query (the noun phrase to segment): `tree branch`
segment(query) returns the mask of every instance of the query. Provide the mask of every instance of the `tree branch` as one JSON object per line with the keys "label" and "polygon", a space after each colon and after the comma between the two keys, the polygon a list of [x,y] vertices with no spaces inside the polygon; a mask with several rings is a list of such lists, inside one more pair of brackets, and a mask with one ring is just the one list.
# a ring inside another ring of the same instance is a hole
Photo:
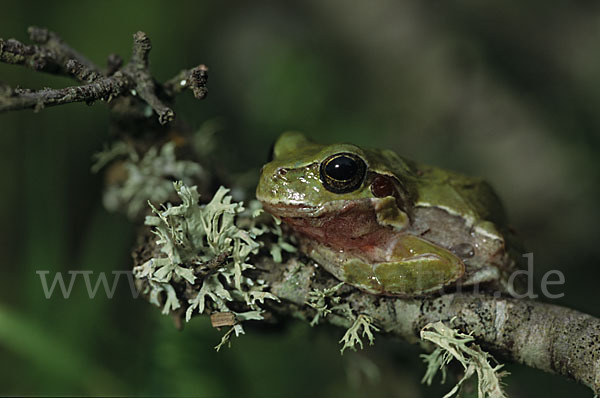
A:
{"label": "tree branch", "polygon": [[204,65],[200,65],[196,67],[188,70],[183,70],[173,78],[165,82],[163,86],[167,95],[173,97],[186,89],[191,89],[195,98],[200,99],[204,99],[207,94],[207,89],[206,87],[208,75],[207,76],[208,68]]}
{"label": "tree branch", "polygon": [[141,31],[134,34],[134,38],[131,61],[122,68],[122,60],[116,55],[109,56],[107,72],[102,73],[98,67],[66,44],[54,33],[42,28],[29,27],[30,38],[40,45],[26,45],[14,39],[0,39],[0,61],[7,63],[24,66],[39,71],[69,76],[85,84],[61,89],[46,88],[35,91],[16,89],[4,86],[0,93],[0,112],[22,109],[32,109],[38,111],[48,106],[60,105],[73,102],[85,102],[89,104],[97,100],[109,101],[117,97],[130,93],[147,103],[158,116],[159,123],[164,124],[174,119],[175,113],[165,102],[171,100],[186,88],[190,88],[196,98],[202,99],[206,96],[207,68],[201,65],[188,71],[183,71],[166,83],[164,87],[156,83],[149,70],[149,54],[151,43],[147,35]]}
{"label": "tree branch", "polygon": [[32,108],[36,111],[39,111],[45,107],[65,104],[75,102],[86,102],[90,103],[96,100],[104,100],[108,101],[113,97],[120,95],[128,89],[127,81],[120,74],[113,77],[100,79],[93,83],[85,85],[69,87],[62,89],[51,89],[47,88],[33,92],[28,90],[19,89],[15,89],[11,95],[7,96],[0,96],[0,112],[5,111]]}
{"label": "tree branch", "polygon": [[[56,34],[44,28],[32,26],[27,29],[31,40],[41,45],[52,54],[53,61],[61,68],[65,66],[69,60],[75,60],[92,72],[100,73],[100,71],[95,64],[79,53],[68,45]],[[66,72],[69,73],[68,66]]]}
{"label": "tree branch", "polygon": [[131,77],[134,84],[135,91],[145,102],[149,104],[158,116],[160,124],[164,124],[172,120],[175,115],[173,111],[158,98],[155,92],[155,87],[154,80],[151,75],[148,68],[149,64],[148,60],[149,52],[151,49],[151,44],[150,40],[145,33],[139,31],[134,34],[134,38],[132,56],[130,63],[125,68],[125,74]]}
{"label": "tree branch", "polygon": [[0,61],[11,64],[20,65],[30,68],[37,71],[42,71],[52,73],[58,73],[61,67],[56,63],[50,50],[34,45],[26,45],[14,39],[7,39],[9,40],[0,39]]}
{"label": "tree branch", "polygon": [[[600,319],[571,309],[546,303],[503,297],[485,293],[461,292],[412,299],[374,295],[362,292],[348,285],[344,285],[338,291],[339,300],[335,306],[348,306],[356,314],[363,314],[370,317],[383,334],[398,337],[410,343],[419,343],[421,329],[429,323],[442,321],[467,334],[472,334],[478,344],[501,358],[576,380],[591,388],[596,394],[600,393]],[[308,322],[315,318],[315,310],[309,305],[310,293],[316,290],[322,291],[337,285],[339,281],[312,262],[295,255],[283,264],[274,262],[270,255],[266,253],[255,257],[251,260],[260,271],[253,278],[264,280],[271,287],[270,292],[282,300],[279,304],[267,299],[263,306],[269,313],[263,316],[272,321],[282,317],[292,317]],[[134,252],[134,266],[139,266],[153,257],[161,257],[155,241],[146,228],[139,236],[141,244]],[[352,320],[343,314],[334,312],[320,320],[347,330],[352,324]],[[201,284],[194,288],[182,282],[182,286],[175,285],[175,290],[185,292],[185,298],[195,297]],[[177,324],[181,324],[181,316],[186,311],[182,309],[174,314]]]}
{"label": "tree branch", "polygon": [[[384,333],[399,337],[411,343],[418,343],[421,329],[428,323],[439,321],[448,322],[455,317],[451,325],[466,333],[471,333],[480,345],[504,358],[548,372],[558,374],[578,381],[591,388],[596,394],[600,393],[600,319],[571,309],[546,303],[482,294],[463,292],[416,299],[408,299],[370,295],[348,287],[342,300],[347,303],[358,313],[369,315]],[[269,270],[262,277],[270,282],[274,294],[288,302],[283,305],[273,306],[275,312],[309,320],[313,311],[304,304],[309,300],[308,294],[311,290],[334,286],[338,281],[319,268],[309,265],[302,265],[299,272],[297,260],[291,260],[283,267],[272,264],[263,268]],[[334,325],[345,327],[350,326],[347,319],[337,316],[325,318]]]}

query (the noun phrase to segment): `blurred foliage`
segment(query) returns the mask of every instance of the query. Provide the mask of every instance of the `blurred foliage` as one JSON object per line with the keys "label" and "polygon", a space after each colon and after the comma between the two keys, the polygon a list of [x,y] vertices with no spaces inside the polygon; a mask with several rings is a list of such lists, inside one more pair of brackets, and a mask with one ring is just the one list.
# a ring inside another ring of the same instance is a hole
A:
{"label": "blurred foliage", "polygon": [[[437,2],[380,0],[376,2],[351,1],[255,2],[78,2],[72,0],[43,5],[35,2],[2,2],[0,37],[25,40],[27,25],[47,26],[101,66],[111,51],[129,57],[132,33],[143,29],[152,39],[151,67],[159,79],[167,79],[183,68],[205,62],[210,68],[209,99],[198,103],[189,93],[180,97],[174,110],[196,127],[217,116],[223,125],[216,138],[222,147],[235,143],[221,165],[231,171],[257,174],[275,137],[284,130],[296,129],[324,142],[344,141],[393,149],[405,156],[488,178],[503,197],[514,226],[534,256],[538,280],[549,269],[560,269],[566,277],[561,304],[599,316],[597,282],[600,276],[600,249],[595,231],[600,220],[597,202],[600,177],[600,55],[600,4],[590,1],[473,1]],[[90,174],[91,156],[108,140],[108,109],[103,105],[70,104],[37,113],[26,111],[0,115],[0,168],[2,175],[2,205],[0,303],[0,395],[61,394],[75,395],[332,396],[440,396],[452,385],[425,387],[418,384],[425,370],[416,347],[382,337],[362,352],[339,355],[337,342],[344,331],[292,322],[276,330],[248,329],[246,335],[233,341],[232,348],[216,353],[212,348],[222,333],[211,328],[208,319],[197,318],[177,332],[169,318],[143,300],[132,300],[127,284],[119,284],[115,298],[88,298],[83,284],[76,283],[71,298],[45,298],[36,271],[92,270],[96,272],[130,269],[134,229],[123,216],[107,214],[101,205],[102,176]],[[510,365],[507,381],[510,396],[592,396],[584,387],[519,365]],[[0,64],[0,81],[29,88],[68,86],[69,80]]]}

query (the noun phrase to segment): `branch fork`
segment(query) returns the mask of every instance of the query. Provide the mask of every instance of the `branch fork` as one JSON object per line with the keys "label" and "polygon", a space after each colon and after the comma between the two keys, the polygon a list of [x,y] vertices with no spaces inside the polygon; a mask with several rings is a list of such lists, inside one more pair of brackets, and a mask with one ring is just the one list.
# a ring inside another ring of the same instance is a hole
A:
{"label": "branch fork", "polygon": [[71,77],[81,83],[81,85],[58,89],[45,88],[36,91],[17,89],[4,85],[0,88],[0,112],[23,109],[33,109],[39,111],[46,107],[75,102],[84,102],[90,104],[98,100],[109,102],[119,96],[133,94],[149,105],[157,116],[160,124],[165,124],[174,119],[175,113],[164,101],[170,102],[176,95],[189,88],[197,99],[206,98],[207,68],[203,65],[182,71],[163,85],[157,84],[149,70],[149,53],[152,48],[150,38],[143,32],[139,31],[134,34],[131,60],[124,66],[121,58],[113,54],[109,56],[107,69],[103,72],[93,63],[66,44],[54,33],[43,28],[29,27],[30,39],[37,44],[27,45],[14,39],[5,40],[0,38],[0,62],[24,66],[34,70]]}

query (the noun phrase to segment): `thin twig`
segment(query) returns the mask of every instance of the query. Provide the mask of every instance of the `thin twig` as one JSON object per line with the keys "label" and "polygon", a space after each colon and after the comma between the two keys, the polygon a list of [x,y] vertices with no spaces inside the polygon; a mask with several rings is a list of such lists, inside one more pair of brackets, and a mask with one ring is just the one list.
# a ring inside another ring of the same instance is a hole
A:
{"label": "thin twig", "polygon": [[204,99],[208,92],[206,85],[208,77],[208,68],[204,65],[200,65],[196,67],[188,70],[183,70],[174,77],[163,84],[166,94],[173,97],[186,89],[191,89],[195,98],[200,99]]}
{"label": "thin twig", "polygon": [[206,96],[207,69],[204,65],[182,72],[162,86],[156,83],[149,70],[149,53],[151,49],[151,41],[144,32],[135,32],[131,60],[124,68],[122,60],[118,55],[113,54],[109,55],[107,71],[103,74],[97,66],[69,46],[54,33],[42,28],[32,27],[29,30],[30,38],[39,45],[26,45],[14,39],[0,40],[0,62],[21,65],[39,71],[69,76],[85,84],[61,89],[46,88],[35,91],[16,89],[4,85],[0,91],[0,112],[29,108],[38,111],[46,107],[60,105],[73,102],[85,102],[89,104],[99,100],[109,101],[118,96],[131,94],[146,102],[158,116],[161,125],[173,120],[175,113],[158,94],[169,100],[186,88],[190,88],[196,98],[201,99]]}
{"label": "thin twig", "polygon": [[152,108],[159,118],[159,123],[164,124],[172,120],[175,115],[174,111],[166,105],[157,97],[155,83],[148,69],[149,64],[148,60],[149,52],[152,48],[150,40],[148,36],[143,32],[139,31],[134,34],[134,41],[131,61],[124,69],[124,73],[130,75],[135,84],[134,89],[137,95],[145,101]]}
{"label": "thin twig", "polygon": [[26,45],[15,39],[11,39],[5,40],[0,38],[0,61],[6,63],[25,66],[34,70],[52,73],[60,73],[61,69],[54,58],[54,54],[49,49],[34,45]]}
{"label": "thin twig", "polygon": [[34,26],[28,27],[28,32],[31,40],[43,46],[53,54],[53,58],[60,67],[65,66],[70,59],[74,59],[91,71],[98,73],[100,73],[99,68],[92,62],[65,43],[56,33],[52,32],[47,29]]}
{"label": "thin twig", "polygon": [[30,108],[37,112],[48,106],[53,106],[76,102],[84,102],[91,103],[97,100],[102,100],[109,101],[116,96],[120,95],[126,91],[129,85],[127,78],[120,74],[115,74],[113,77],[103,78],[89,84],[61,89],[52,89],[46,88],[41,90],[33,91],[18,89],[13,90],[12,95],[4,96],[0,95],[0,112]]}
{"label": "thin twig", "polygon": [[102,74],[94,70],[89,68],[76,59],[69,59],[65,65],[68,73],[74,77],[78,80],[82,82],[90,83],[99,79],[102,77]]}

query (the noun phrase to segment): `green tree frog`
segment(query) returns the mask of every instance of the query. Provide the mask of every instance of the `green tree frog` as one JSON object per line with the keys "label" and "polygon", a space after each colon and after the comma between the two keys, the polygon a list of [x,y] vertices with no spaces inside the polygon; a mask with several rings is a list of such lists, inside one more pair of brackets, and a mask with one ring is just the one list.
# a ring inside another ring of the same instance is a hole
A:
{"label": "green tree frog", "polygon": [[483,284],[506,290],[508,276],[516,266],[515,256],[509,251],[505,215],[499,199],[489,185],[483,180],[404,159],[389,150],[368,149],[349,144],[322,145],[310,141],[302,133],[288,132],[280,136],[274,145],[271,161],[262,167],[256,194],[266,210],[282,220],[298,235],[301,250],[338,279],[369,293],[412,297],[437,292],[447,286]]}

